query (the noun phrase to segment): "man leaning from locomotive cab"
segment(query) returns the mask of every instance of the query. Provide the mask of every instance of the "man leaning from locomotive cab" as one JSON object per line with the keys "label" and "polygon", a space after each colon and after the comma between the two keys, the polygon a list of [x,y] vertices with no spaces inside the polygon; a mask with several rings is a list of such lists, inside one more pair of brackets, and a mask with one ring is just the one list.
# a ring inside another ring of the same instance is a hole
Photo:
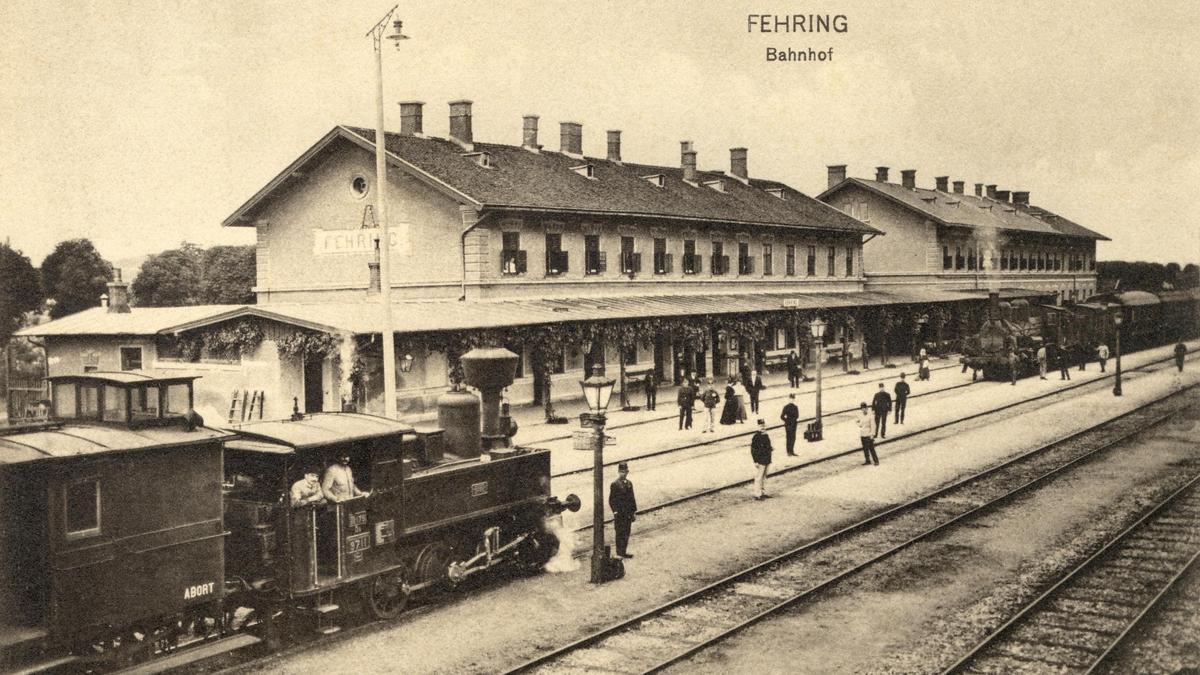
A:
{"label": "man leaning from locomotive cab", "polygon": [[325,498],[332,502],[342,502],[355,498],[370,496],[369,492],[359,490],[354,481],[348,452],[343,451],[338,454],[338,462],[326,468],[321,486]]}
{"label": "man leaning from locomotive cab", "polygon": [[304,477],[297,481],[291,486],[290,495],[291,507],[296,508],[313,504],[320,504],[327,501],[318,478],[318,473],[316,467],[306,467]]}

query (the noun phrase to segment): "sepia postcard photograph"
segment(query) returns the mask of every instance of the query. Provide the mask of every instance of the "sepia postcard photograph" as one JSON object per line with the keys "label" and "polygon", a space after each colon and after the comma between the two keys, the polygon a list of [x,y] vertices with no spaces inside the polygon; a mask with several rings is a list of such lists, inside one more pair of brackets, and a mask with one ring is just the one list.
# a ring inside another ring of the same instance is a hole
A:
{"label": "sepia postcard photograph", "polygon": [[10,0],[0,7],[0,674],[463,674],[764,673],[928,675],[1011,673],[1183,674],[1200,672],[1200,214],[1189,199],[1200,178],[1200,13],[1196,2],[827,0],[502,0]]}

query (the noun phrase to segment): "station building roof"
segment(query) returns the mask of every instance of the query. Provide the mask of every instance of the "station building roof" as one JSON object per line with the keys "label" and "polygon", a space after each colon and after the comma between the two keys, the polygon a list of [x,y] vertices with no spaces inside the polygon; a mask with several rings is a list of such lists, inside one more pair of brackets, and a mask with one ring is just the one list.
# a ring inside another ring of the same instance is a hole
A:
{"label": "station building roof", "polygon": [[852,185],[856,185],[921,214],[942,225],[978,229],[1005,230],[1106,241],[1111,241],[1108,237],[1093,231],[1040,207],[1013,203],[962,193],[951,193],[925,188],[906,188],[902,184],[851,177],[832,187],[817,198],[825,199]]}
{"label": "station building roof", "polygon": [[[507,326],[715,314],[732,314],[792,310],[816,310],[891,305],[939,303],[987,299],[987,290],[954,290],[921,286],[883,291],[691,294],[545,298],[464,301],[450,300],[404,300],[393,303],[394,330],[398,333],[411,333],[496,328]],[[116,314],[97,307],[59,320],[22,329],[17,335],[46,337],[63,336],[104,336],[173,334],[237,318],[257,317],[330,333],[379,334],[379,302],[354,303],[278,303],[238,306],[209,306],[209,311],[190,312],[185,323],[169,308],[131,308],[130,313]],[[1007,288],[1000,290],[1001,298],[1037,297],[1049,294],[1045,291]]]}
{"label": "station building roof", "polygon": [[[474,142],[470,154],[456,141],[433,137],[386,133],[385,144],[389,164],[416,177],[460,203],[483,210],[522,211],[796,228],[878,235],[882,232],[781,182],[752,178],[746,183],[722,172],[698,171],[696,181],[684,182],[682,168],[614,161],[596,157],[574,156],[548,150],[534,152],[520,146]],[[375,131],[351,126],[337,126],[222,222],[226,226],[250,226],[270,197],[309,164],[318,161],[333,144],[345,141],[374,153]],[[480,152],[489,154],[489,167],[481,167],[476,157]],[[577,172],[581,164],[593,168],[590,177]],[[646,177],[662,176],[661,186]],[[718,180],[720,189],[709,186]]]}

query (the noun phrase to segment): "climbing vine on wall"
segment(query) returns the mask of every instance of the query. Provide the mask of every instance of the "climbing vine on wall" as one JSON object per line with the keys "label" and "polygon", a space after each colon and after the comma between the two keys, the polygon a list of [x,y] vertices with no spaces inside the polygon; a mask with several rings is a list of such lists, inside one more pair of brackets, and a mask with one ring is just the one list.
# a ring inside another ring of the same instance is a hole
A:
{"label": "climbing vine on wall", "polygon": [[341,348],[341,337],[327,333],[303,329],[298,329],[276,338],[276,347],[281,358],[291,360],[304,360],[314,358],[322,359],[337,356]]}

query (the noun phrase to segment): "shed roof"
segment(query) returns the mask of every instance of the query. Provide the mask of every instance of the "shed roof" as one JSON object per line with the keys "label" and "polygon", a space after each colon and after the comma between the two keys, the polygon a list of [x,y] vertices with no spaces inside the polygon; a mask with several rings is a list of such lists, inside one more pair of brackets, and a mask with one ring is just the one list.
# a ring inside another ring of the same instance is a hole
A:
{"label": "shed roof", "polygon": [[985,230],[1006,230],[1109,241],[1108,237],[1090,230],[1040,207],[1016,205],[985,197],[920,188],[911,189],[895,183],[856,178],[849,178],[821,194],[819,198],[824,200],[852,184],[876,193],[907,208],[918,212],[943,225]]}
{"label": "shed roof", "polygon": [[[612,161],[596,157],[575,157],[545,149],[537,153],[519,146],[474,142],[472,154],[450,139],[387,133],[385,143],[390,163],[402,170],[415,175],[456,201],[483,209],[585,214],[813,229],[860,234],[876,234],[880,231],[780,182],[753,178],[746,184],[721,172],[699,171],[695,182],[684,182],[682,168]],[[225,220],[225,226],[249,226],[267,199],[298,171],[311,162],[319,161],[328,147],[337,142],[348,142],[373,152],[376,143],[374,130],[338,125]],[[490,155],[489,167],[481,166],[474,155],[483,151]],[[582,163],[594,167],[590,178],[575,170]],[[644,177],[660,173],[664,178],[661,188]],[[707,181],[722,181],[723,191],[704,185]],[[781,190],[782,199],[767,190]]]}

